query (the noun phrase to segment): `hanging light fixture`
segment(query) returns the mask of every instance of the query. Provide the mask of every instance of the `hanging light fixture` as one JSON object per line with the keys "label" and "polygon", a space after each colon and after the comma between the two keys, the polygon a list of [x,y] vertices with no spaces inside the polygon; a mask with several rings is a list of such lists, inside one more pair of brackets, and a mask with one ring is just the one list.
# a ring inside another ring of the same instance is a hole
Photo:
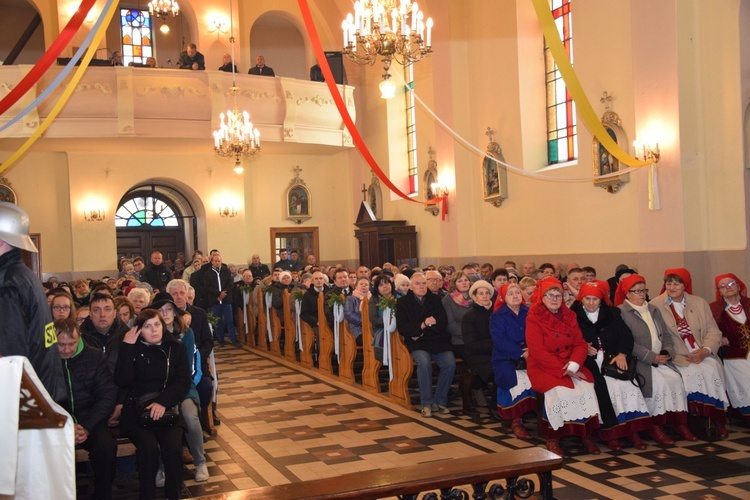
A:
{"label": "hanging light fixture", "polygon": [[417,3],[410,0],[357,0],[354,5],[354,16],[350,12],[342,24],[344,46],[343,53],[351,60],[359,64],[373,64],[380,57],[385,67],[384,81],[380,85],[382,98],[394,97],[395,93],[395,85],[389,81],[389,70],[391,62],[395,59],[399,64],[404,65],[422,60],[432,53],[432,34],[433,22],[432,18],[424,19],[424,13],[420,11]]}
{"label": "hanging light fixture", "polygon": [[236,84],[235,62],[235,53],[234,49],[235,39],[233,35],[233,19],[232,0],[230,0],[230,34],[232,77],[232,86],[230,90],[232,97],[233,108],[224,113],[220,113],[220,127],[213,132],[215,152],[222,157],[235,157],[234,173],[242,174],[244,170],[242,166],[242,156],[254,156],[260,152],[260,135],[258,129],[254,128],[247,111],[239,111],[237,104],[237,93],[239,89]]}
{"label": "hanging light fixture", "polygon": [[152,16],[157,17],[162,20],[162,26],[160,27],[160,31],[165,34],[169,33],[170,29],[166,22],[169,17],[176,17],[179,13],[179,8],[178,3],[174,0],[151,0],[148,5],[149,11]]}

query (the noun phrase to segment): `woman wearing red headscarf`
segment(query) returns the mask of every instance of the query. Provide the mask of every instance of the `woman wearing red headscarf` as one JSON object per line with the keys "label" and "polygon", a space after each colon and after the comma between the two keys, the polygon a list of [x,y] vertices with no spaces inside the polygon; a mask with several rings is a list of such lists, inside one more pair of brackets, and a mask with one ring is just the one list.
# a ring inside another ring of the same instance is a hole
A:
{"label": "woman wearing red headscarf", "polygon": [[703,299],[692,294],[692,283],[690,274],[684,267],[665,270],[664,292],[652,301],[659,309],[674,342],[673,361],[682,376],[687,393],[688,411],[692,414],[711,418],[719,437],[726,438],[728,434],[726,427],[726,409],[728,402],[725,389],[723,368],[717,352],[721,346],[722,334],[715,321],[708,303]]}
{"label": "woman wearing red headscarf", "polygon": [[652,422],[640,389],[628,380],[621,380],[603,375],[601,370],[604,363],[615,364],[622,370],[626,370],[628,366],[626,358],[633,351],[633,335],[621,317],[621,310],[609,304],[609,285],[603,281],[584,282],[571,308],[576,315],[584,338],[588,345],[588,355],[584,364],[593,374],[593,380],[601,412],[602,426],[599,430],[599,435],[611,450],[618,451],[623,450],[619,438],[628,438],[637,450],[647,448],[639,436],[639,431],[651,430]]}
{"label": "woman wearing red headscarf", "polygon": [[560,455],[564,455],[559,441],[563,436],[574,435],[581,437],[585,449],[594,455],[601,452],[590,436],[599,426],[599,408],[593,384],[593,374],[583,365],[587,357],[588,345],[583,337],[575,314],[563,304],[563,285],[555,278],[548,276],[537,283],[526,323],[526,340],[528,347],[527,370],[533,389],[538,393],[544,393],[543,428],[539,430],[547,436],[547,450]]}
{"label": "woman wearing red headscarf", "polygon": [[722,351],[726,380],[726,387],[729,400],[734,408],[738,410],[746,421],[750,422],[750,393],[747,389],[747,385],[750,380],[750,361],[748,355],[750,351],[750,323],[747,319],[750,315],[750,301],[747,297],[747,289],[744,283],[732,273],[719,275],[715,278],[716,290],[716,301],[710,304],[711,311],[716,322],[722,333]]}
{"label": "woman wearing red headscarf", "polygon": [[644,277],[637,274],[633,274],[619,281],[615,296],[615,303],[622,312],[622,319],[631,331],[634,341],[632,354],[638,358],[637,373],[644,378],[645,383],[641,390],[653,424],[650,436],[660,444],[672,445],[676,442],[665,432],[663,426],[669,422],[679,436],[686,440],[693,441],[697,440],[687,427],[687,405],[686,392],[680,374],[671,362],[671,357],[674,350],[672,337],[667,328],[657,307],[647,302],[648,291]]}
{"label": "woman wearing red headscarf", "polygon": [[491,358],[494,377],[497,388],[497,409],[500,417],[511,422],[511,430],[518,439],[527,439],[531,437],[525,428],[522,419],[525,414],[537,408],[536,395],[532,389],[525,365],[528,354],[525,337],[526,323],[528,308],[523,302],[521,287],[515,283],[506,283],[500,287],[497,303],[501,306],[490,316],[489,329],[492,340],[492,354]]}

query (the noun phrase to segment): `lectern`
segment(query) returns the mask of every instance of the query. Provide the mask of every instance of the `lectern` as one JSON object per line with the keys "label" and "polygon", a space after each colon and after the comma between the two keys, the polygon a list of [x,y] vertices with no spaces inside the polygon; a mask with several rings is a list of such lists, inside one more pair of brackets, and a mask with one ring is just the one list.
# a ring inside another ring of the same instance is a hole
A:
{"label": "lectern", "polygon": [[380,266],[387,261],[396,265],[407,264],[414,268],[418,263],[417,244],[417,234],[414,225],[408,225],[405,220],[395,221],[377,220],[370,207],[366,202],[362,202],[355,224],[359,228],[355,230],[355,236],[359,242],[360,263],[369,267]]}

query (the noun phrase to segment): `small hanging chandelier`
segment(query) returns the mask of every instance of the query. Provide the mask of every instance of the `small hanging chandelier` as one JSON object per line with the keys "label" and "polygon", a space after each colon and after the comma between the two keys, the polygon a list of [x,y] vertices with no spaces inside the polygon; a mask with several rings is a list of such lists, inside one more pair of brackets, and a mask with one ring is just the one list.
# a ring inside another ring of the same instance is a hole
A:
{"label": "small hanging chandelier", "polygon": [[239,110],[237,104],[237,94],[239,89],[236,84],[234,48],[232,1],[230,0],[230,33],[232,76],[232,86],[230,90],[232,97],[233,107],[220,115],[220,127],[213,132],[214,144],[214,150],[220,157],[235,157],[235,163],[234,172],[238,174],[243,173],[242,156],[254,156],[260,152],[260,135],[258,129],[254,128],[248,112]]}
{"label": "small hanging chandelier", "polygon": [[178,3],[174,0],[151,0],[148,5],[149,11],[152,16],[157,17],[162,20],[162,25],[159,30],[164,34],[169,33],[170,29],[166,22],[169,17],[176,17],[179,13],[179,8]]}

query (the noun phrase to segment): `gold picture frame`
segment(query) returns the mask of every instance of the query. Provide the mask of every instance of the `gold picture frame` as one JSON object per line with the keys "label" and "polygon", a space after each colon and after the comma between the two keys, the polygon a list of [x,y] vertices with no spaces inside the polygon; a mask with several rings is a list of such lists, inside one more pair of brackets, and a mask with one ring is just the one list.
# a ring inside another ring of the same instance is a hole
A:
{"label": "gold picture frame", "polygon": [[[592,141],[592,162],[593,166],[594,186],[603,188],[610,193],[614,193],[618,191],[623,184],[629,182],[629,174],[613,176],[602,179],[596,177],[614,173],[620,171],[620,161],[611,154],[601,143],[595,136]],[[614,111],[608,110],[601,116],[601,121],[609,136],[619,145],[627,151],[628,145],[627,135],[622,127],[621,118]]]}
{"label": "gold picture frame", "polygon": [[15,192],[12,188],[10,183],[6,177],[0,177],[0,202],[9,202],[14,204],[18,204],[17,196]]}
{"label": "gold picture frame", "polygon": [[505,161],[502,150],[497,142],[490,140],[487,149],[486,154],[482,161],[482,189],[484,201],[489,203],[496,207],[500,207],[504,200],[508,198],[507,173],[506,167],[497,161],[505,163]]}
{"label": "gold picture frame", "polygon": [[312,218],[312,201],[310,192],[305,183],[298,175],[303,170],[297,165],[294,170],[295,176],[291,181],[285,193],[284,202],[286,218],[298,224]]}

